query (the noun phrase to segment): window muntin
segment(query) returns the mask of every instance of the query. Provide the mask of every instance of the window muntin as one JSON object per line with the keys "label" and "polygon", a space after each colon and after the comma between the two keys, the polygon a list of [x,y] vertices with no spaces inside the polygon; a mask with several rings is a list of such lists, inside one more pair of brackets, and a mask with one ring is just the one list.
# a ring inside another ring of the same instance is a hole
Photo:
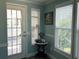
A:
{"label": "window muntin", "polygon": [[38,9],[31,9],[31,32],[32,44],[34,45],[35,44],[35,40],[38,39],[39,28],[40,24],[39,25],[40,21],[40,10]]}
{"label": "window muntin", "polygon": [[71,41],[72,27],[72,7],[74,6],[71,5],[66,6],[57,8],[56,9],[56,17],[55,30],[55,48],[56,48],[66,53],[70,54],[71,52]]}
{"label": "window muntin", "polygon": [[[22,21],[21,13],[22,15],[21,10],[19,10],[12,8],[7,8],[7,32],[8,46],[8,55],[12,55],[17,54],[22,52],[22,48],[20,47],[22,47],[21,36],[21,19]],[[16,8],[17,8],[17,7],[16,6]]]}

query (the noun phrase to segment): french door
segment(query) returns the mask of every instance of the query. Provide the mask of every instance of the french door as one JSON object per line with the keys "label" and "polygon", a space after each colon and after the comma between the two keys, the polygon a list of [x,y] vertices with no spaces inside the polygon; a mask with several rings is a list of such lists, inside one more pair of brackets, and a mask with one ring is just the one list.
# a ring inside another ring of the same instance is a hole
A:
{"label": "french door", "polygon": [[[7,35],[8,47],[7,48],[8,52],[8,56],[13,56],[15,56],[11,58],[11,59],[15,58],[15,59],[18,57],[14,57],[16,56],[20,56],[21,59],[23,54],[23,50],[22,45],[23,47],[22,40],[23,39],[22,36],[23,29],[22,31],[23,27],[22,29],[22,24],[23,20],[22,22],[23,18],[22,15],[23,17],[23,10],[24,8],[22,6],[10,4],[7,4]],[[18,58],[18,59],[19,59],[20,58]]]}

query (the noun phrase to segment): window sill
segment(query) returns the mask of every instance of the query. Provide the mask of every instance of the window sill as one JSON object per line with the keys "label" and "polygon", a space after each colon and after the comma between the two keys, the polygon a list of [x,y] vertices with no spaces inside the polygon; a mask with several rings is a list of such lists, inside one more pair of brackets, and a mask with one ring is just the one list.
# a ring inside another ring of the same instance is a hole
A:
{"label": "window sill", "polygon": [[66,53],[56,48],[55,47],[54,51],[70,59],[71,59],[71,54]]}

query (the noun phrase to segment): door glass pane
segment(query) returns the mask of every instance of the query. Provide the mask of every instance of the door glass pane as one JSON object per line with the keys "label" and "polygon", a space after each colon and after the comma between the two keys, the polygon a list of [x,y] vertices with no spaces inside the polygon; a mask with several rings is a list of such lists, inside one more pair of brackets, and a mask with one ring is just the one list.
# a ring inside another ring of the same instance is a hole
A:
{"label": "door glass pane", "polygon": [[10,28],[8,28],[7,33],[8,31],[7,35],[8,33],[8,37],[12,37],[12,29]]}
{"label": "door glass pane", "polygon": [[12,10],[12,19],[16,19],[16,10]]}
{"label": "door glass pane", "polygon": [[12,41],[13,45],[16,45],[17,43],[17,39],[16,41],[17,37],[13,37],[12,39],[13,43]]}
{"label": "door glass pane", "polygon": [[12,46],[12,40],[10,39],[13,39],[9,37],[8,40],[8,46]]}
{"label": "door glass pane", "polygon": [[32,17],[32,26],[34,26],[38,25],[38,18]]}
{"label": "door glass pane", "polygon": [[12,46],[8,47],[8,55],[12,55],[12,47],[10,47]]}
{"label": "door glass pane", "polygon": [[17,33],[16,30],[16,28],[12,28],[12,35],[15,39]]}
{"label": "door glass pane", "polygon": [[12,19],[12,27],[17,27],[17,19]]}
{"label": "door glass pane", "polygon": [[11,18],[11,9],[7,9],[7,18]]}
{"label": "door glass pane", "polygon": [[18,37],[17,40],[17,44],[20,44],[20,46],[22,42],[21,37]]}
{"label": "door glass pane", "polygon": [[21,45],[17,45],[18,51],[17,49],[17,53],[20,53],[21,51]]}
{"label": "door glass pane", "polygon": [[40,25],[39,24],[40,20],[39,22],[40,18],[40,9],[31,9],[31,34],[32,38],[31,36],[33,46],[35,44],[35,40],[38,39],[39,27]]}
{"label": "door glass pane", "polygon": [[32,10],[32,11],[31,15],[37,17],[41,16],[39,15],[39,11],[37,10]]}
{"label": "door glass pane", "polygon": [[11,27],[11,19],[7,19],[7,27]]}
{"label": "door glass pane", "polygon": [[17,18],[21,18],[21,10],[17,10]]}
{"label": "door glass pane", "polygon": [[18,28],[17,31],[17,36],[21,36],[21,28]]}
{"label": "door glass pane", "polygon": [[21,29],[21,19],[18,19],[18,22],[17,27],[20,27]]}
{"label": "door glass pane", "polygon": [[39,25],[38,26],[39,22],[38,24],[38,18],[36,18],[32,17],[32,42],[36,43],[35,42],[35,40],[38,39],[38,35]]}
{"label": "door glass pane", "polygon": [[17,45],[13,46],[13,54],[16,54],[16,46]]}
{"label": "door glass pane", "polygon": [[12,37],[8,37],[8,46],[12,46],[12,39],[11,41]]}

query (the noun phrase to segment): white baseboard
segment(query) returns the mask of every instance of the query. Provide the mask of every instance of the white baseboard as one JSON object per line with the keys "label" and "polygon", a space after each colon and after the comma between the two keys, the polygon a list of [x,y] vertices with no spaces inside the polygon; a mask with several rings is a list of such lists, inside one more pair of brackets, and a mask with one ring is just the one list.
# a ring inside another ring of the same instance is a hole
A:
{"label": "white baseboard", "polygon": [[47,53],[47,54],[51,59],[55,59],[57,58],[51,55],[52,54]]}

